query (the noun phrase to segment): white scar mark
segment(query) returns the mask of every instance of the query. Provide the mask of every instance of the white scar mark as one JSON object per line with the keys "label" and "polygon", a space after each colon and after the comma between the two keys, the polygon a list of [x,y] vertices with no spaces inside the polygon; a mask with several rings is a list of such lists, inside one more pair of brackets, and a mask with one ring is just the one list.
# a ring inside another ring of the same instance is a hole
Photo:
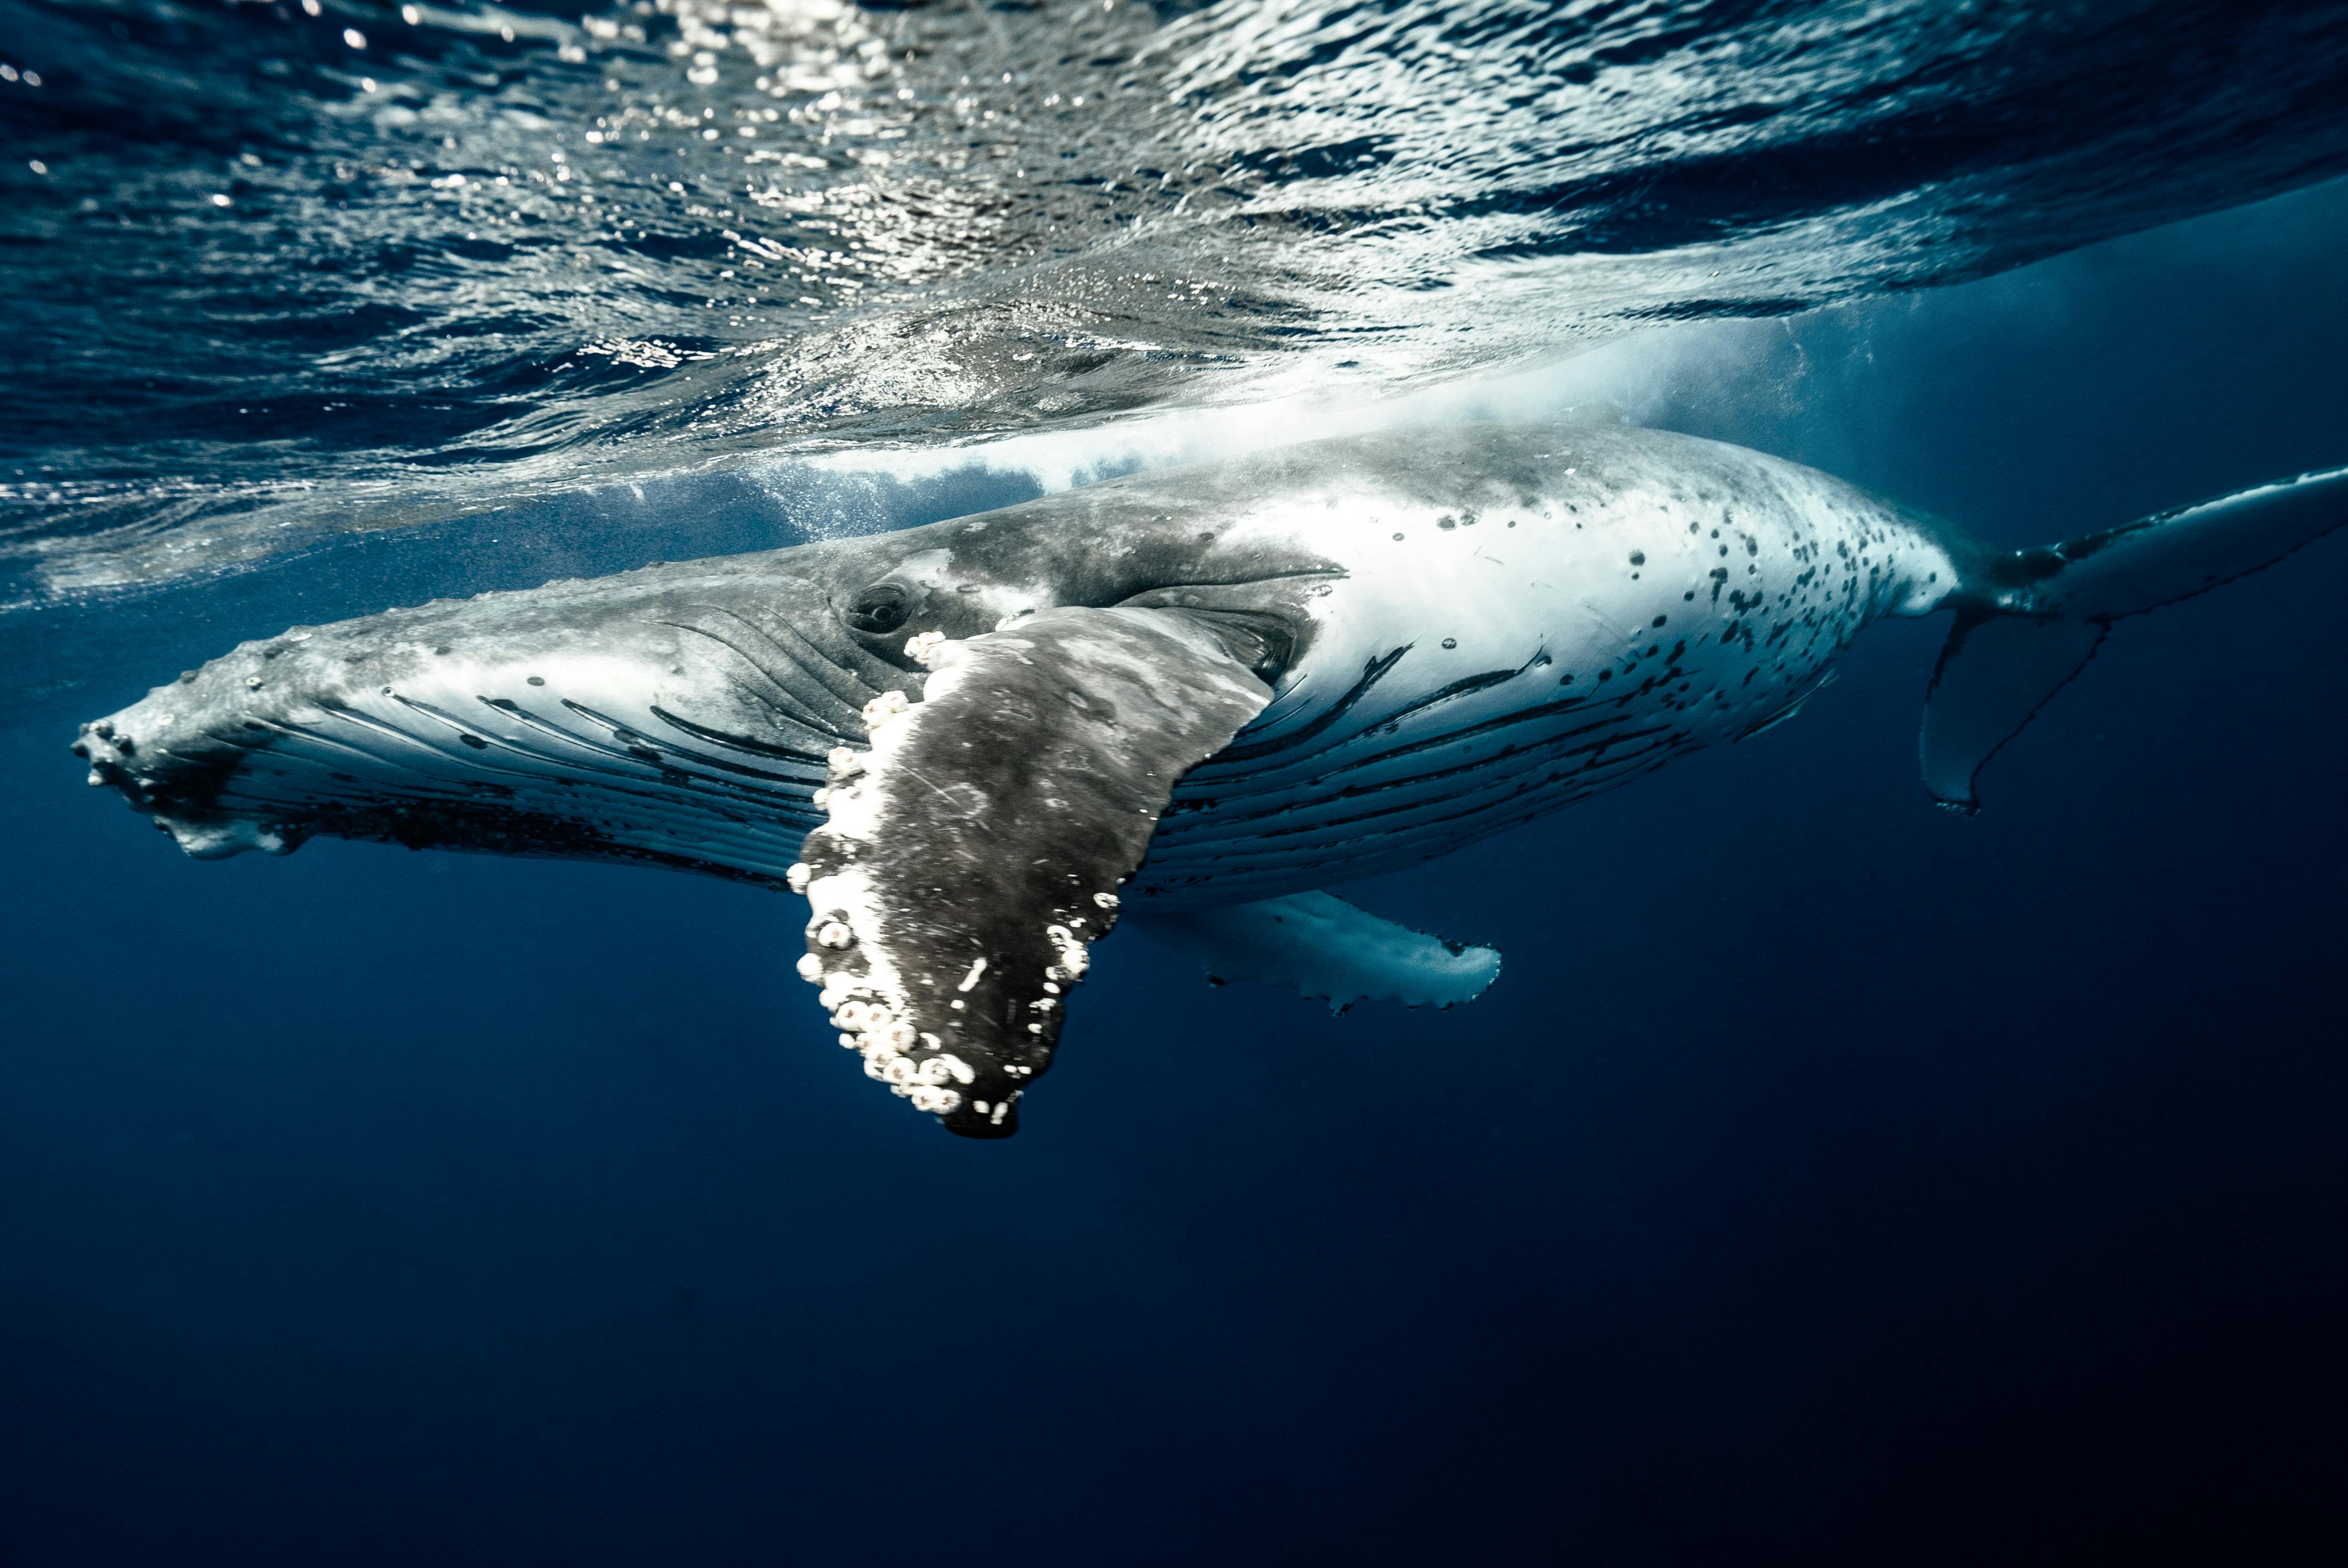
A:
{"label": "white scar mark", "polygon": [[1635,640],[1635,633],[1626,630],[1617,623],[1598,606],[1586,597],[1580,600],[1581,606],[1602,629],[1618,640],[1628,641]]}
{"label": "white scar mark", "polygon": [[[946,800],[951,804],[955,804],[955,798],[918,770],[901,762],[897,765],[923,784],[942,800]],[[972,819],[972,824],[981,831],[993,835],[991,825],[982,817]]]}
{"label": "white scar mark", "polygon": [[959,992],[966,993],[973,989],[987,968],[987,958],[982,956],[975,960],[968,972],[957,987]]}
{"label": "white scar mark", "polygon": [[918,770],[907,764],[899,764],[903,766],[904,771],[923,784],[942,798],[949,798],[944,791]]}

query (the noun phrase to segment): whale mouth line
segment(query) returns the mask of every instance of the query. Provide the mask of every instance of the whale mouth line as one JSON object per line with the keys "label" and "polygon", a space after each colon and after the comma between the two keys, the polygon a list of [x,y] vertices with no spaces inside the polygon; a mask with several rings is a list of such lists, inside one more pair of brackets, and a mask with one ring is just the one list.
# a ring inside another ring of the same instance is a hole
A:
{"label": "whale mouth line", "polygon": [[[839,670],[786,620],[778,623],[779,631],[789,635],[795,648],[775,633],[725,606],[696,602],[679,607],[681,611],[700,611],[731,623],[737,634],[730,636],[693,621],[672,619],[641,620],[637,623],[660,630],[687,632],[721,648],[788,699],[805,703],[808,694],[795,691],[743,643],[762,644],[816,686],[834,705],[826,733],[843,741],[873,692]],[[752,699],[778,712],[786,712],[767,693],[756,691],[727,669],[726,680]],[[811,712],[799,722],[811,724],[817,716]],[[800,655],[802,647],[816,655],[811,659]]]}
{"label": "whale mouth line", "polygon": [[864,686],[854,669],[826,667],[819,650],[795,630],[766,632],[756,622],[805,597],[796,580],[742,579],[747,614],[711,604],[707,578],[676,585],[648,578],[614,604],[607,588],[581,584],[419,607],[247,644],[83,732],[74,749],[89,761],[91,784],[113,788],[191,854],[206,858],[253,850],[283,854],[318,834],[431,847],[653,864],[780,886],[806,831],[821,820],[811,796],[823,783],[826,753],[847,737],[857,713],[843,699]]}
{"label": "whale mouth line", "polygon": [[[672,728],[700,740],[734,748],[750,753],[820,768],[826,764],[823,756],[696,723],[673,712],[656,703],[648,705],[648,711]],[[764,777],[786,777],[711,759],[710,765]],[[850,738],[843,735],[834,737],[844,743]]]}
{"label": "whale mouth line", "polygon": [[[93,762],[93,780],[112,785],[194,854],[209,858],[246,849],[286,853],[314,835],[510,855],[614,860],[696,870],[767,886],[782,886],[799,835],[818,822],[808,781],[699,752],[658,753],[654,762],[555,726],[523,710],[504,715],[534,723],[478,736],[433,704],[409,700],[402,708],[443,728],[442,738],[355,711],[333,715],[355,733],[331,734],[326,725],[265,724],[265,736],[231,734],[194,772],[173,777],[170,752],[161,769],[142,770],[129,756],[106,756]],[[475,741],[464,754],[450,747]]]}

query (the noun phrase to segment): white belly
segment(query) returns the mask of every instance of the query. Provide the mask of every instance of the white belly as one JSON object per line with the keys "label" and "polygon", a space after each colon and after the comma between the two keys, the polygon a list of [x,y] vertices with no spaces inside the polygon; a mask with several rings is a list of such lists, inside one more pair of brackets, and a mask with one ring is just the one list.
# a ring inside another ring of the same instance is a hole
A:
{"label": "white belly", "polygon": [[1300,533],[1350,571],[1321,601],[1315,638],[1258,722],[1183,782],[1137,881],[1137,893],[1171,906],[1255,899],[1394,870],[1628,781],[1684,753],[1746,733],[1800,701],[1859,629],[1884,613],[1921,613],[1953,585],[1953,568],[1927,530],[1869,496],[1824,475],[1734,448],[1646,432],[1563,430],[1534,470],[1447,495],[1444,485],[1337,476],[1323,494],[1290,498],[1243,525]]}

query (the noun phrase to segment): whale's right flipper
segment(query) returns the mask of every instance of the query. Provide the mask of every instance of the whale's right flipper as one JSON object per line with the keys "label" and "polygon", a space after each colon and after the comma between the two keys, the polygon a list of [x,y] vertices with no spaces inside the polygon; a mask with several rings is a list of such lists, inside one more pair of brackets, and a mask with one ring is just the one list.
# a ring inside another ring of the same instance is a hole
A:
{"label": "whale's right flipper", "polygon": [[1974,783],[1981,769],[2096,654],[2115,621],[2177,603],[2273,564],[2348,522],[2348,467],[2260,487],[2064,543],[1992,558],[1953,600],[1958,617],[1928,688],[1920,753],[1925,784],[1941,804],[1966,815],[1979,809]]}
{"label": "whale's right flipper", "polygon": [[917,638],[907,649],[934,671],[918,703],[891,693],[867,706],[871,751],[833,753],[828,825],[810,834],[792,878],[815,907],[800,974],[821,984],[844,1044],[861,1050],[868,1071],[963,1136],[1003,1137],[1016,1130],[1018,1100],[1050,1062],[1069,994],[1087,968],[1087,950],[1117,919],[1117,887],[1139,864],[1175,784],[1187,770],[1222,747],[1271,701],[1262,637],[1242,621],[1178,610],[1056,608],[963,642]]}
{"label": "whale's right flipper", "polygon": [[1291,987],[1308,997],[1327,999],[1339,1012],[1362,1000],[1397,1000],[1408,1006],[1450,1007],[1479,997],[1498,976],[1502,962],[1498,950],[1445,940],[1378,917],[1325,892],[1318,891],[1198,912],[1134,916],[1144,933],[1200,960],[1213,981],[1254,980]]}

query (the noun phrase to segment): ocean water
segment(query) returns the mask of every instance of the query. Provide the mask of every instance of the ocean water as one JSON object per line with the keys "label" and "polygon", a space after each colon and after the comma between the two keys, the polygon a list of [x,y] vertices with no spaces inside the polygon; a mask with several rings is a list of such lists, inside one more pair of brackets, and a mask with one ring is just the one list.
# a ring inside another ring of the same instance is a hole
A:
{"label": "ocean water", "polygon": [[952,1140],[849,1072],[798,980],[794,900],[666,873],[315,842],[290,858],[194,863],[81,779],[72,727],[243,638],[394,604],[947,518],[1101,476],[1326,432],[1558,410],[1696,432],[1806,461],[2013,544],[2046,541],[2348,457],[2348,12],[2317,5],[1256,5],[403,6],[0,3],[0,261],[10,360],[0,411],[0,1551],[10,1563],[985,1563],[2334,1562],[2345,1547],[2348,1262],[2341,620],[2348,538],[2122,630],[1985,775],[1979,819],[1934,811],[1915,776],[1914,735],[1940,624],[1878,627],[1797,722],[1349,897],[1509,956],[1490,996],[1438,1015],[1223,987],[1131,934],[1101,948],[1051,1078],[1010,1143]]}

